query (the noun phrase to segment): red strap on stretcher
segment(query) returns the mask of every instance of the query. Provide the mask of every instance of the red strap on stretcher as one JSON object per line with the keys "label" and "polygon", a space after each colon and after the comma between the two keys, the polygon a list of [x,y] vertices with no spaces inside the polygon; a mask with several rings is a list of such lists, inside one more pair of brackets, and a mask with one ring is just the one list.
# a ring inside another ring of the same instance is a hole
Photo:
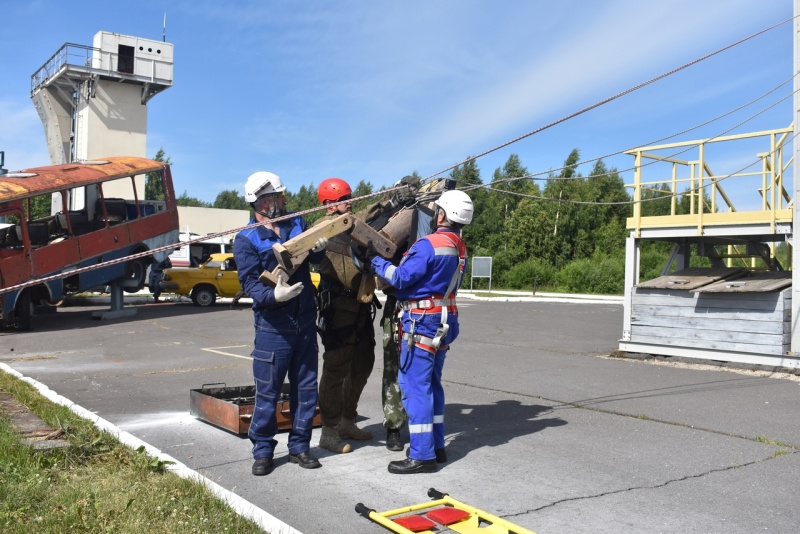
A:
{"label": "red strap on stretcher", "polygon": [[429,518],[445,526],[461,521],[471,516],[471,514],[465,510],[453,507],[443,507],[431,511],[426,514]]}
{"label": "red strap on stretcher", "polygon": [[409,515],[392,520],[399,525],[413,532],[419,532],[437,527],[434,523],[422,515]]}

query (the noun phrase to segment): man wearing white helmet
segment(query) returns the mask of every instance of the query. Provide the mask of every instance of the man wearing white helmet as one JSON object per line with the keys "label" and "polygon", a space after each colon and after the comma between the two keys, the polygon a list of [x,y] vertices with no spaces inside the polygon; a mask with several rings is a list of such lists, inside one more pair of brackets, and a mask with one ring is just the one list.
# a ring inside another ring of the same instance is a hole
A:
{"label": "man wearing white helmet", "polygon": [[444,435],[444,390],[442,384],[442,371],[447,350],[458,335],[459,329],[455,294],[463,279],[466,256],[466,248],[461,238],[461,228],[472,221],[473,203],[464,191],[450,190],[443,193],[435,203],[435,211],[432,223],[435,227],[435,232],[417,240],[397,266],[369,251],[371,269],[381,278],[394,287],[396,296],[403,310],[401,322],[402,336],[399,381],[403,397],[403,403],[409,419],[410,445],[405,460],[389,462],[388,471],[401,474],[436,472],[438,463],[446,462]]}
{"label": "man wearing white helmet", "polygon": [[316,326],[316,309],[308,262],[318,263],[322,259],[327,240],[320,239],[307,258],[286,281],[281,275],[275,288],[258,281],[264,270],[272,272],[278,264],[272,249],[274,243],[283,243],[305,231],[307,227],[304,218],[286,213],[285,187],[278,175],[262,171],[251,174],[245,185],[245,199],[256,213],[250,225],[258,222],[263,224],[238,233],[234,242],[234,255],[242,288],[253,301],[255,332],[255,345],[252,351],[256,398],[248,435],[253,445],[252,475],[262,476],[271,473],[276,442],[274,437],[277,432],[276,407],[284,381],[288,374],[290,385],[290,404],[292,427],[288,437],[289,461],[305,468],[320,468],[320,462],[309,452],[317,395],[318,352]]}

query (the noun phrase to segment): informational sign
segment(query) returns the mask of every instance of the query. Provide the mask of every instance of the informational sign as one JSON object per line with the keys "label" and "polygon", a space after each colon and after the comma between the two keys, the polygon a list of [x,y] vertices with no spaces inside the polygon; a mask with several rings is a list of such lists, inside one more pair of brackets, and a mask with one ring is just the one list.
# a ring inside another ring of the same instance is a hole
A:
{"label": "informational sign", "polygon": [[471,277],[470,290],[472,290],[472,283],[474,278],[489,278],[489,290],[491,290],[492,257],[473,257],[472,262]]}

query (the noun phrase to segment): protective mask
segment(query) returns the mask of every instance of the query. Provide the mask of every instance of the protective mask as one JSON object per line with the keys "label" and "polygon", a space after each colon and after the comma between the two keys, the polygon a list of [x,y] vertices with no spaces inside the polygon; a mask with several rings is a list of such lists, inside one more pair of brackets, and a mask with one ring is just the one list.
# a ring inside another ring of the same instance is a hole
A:
{"label": "protective mask", "polygon": [[265,211],[259,211],[260,214],[269,218],[272,219],[279,217],[286,214],[285,205],[280,199],[274,198],[268,202]]}
{"label": "protective mask", "polygon": [[266,212],[266,216],[271,219],[276,218],[285,214],[285,210],[281,209],[277,202],[272,204]]}

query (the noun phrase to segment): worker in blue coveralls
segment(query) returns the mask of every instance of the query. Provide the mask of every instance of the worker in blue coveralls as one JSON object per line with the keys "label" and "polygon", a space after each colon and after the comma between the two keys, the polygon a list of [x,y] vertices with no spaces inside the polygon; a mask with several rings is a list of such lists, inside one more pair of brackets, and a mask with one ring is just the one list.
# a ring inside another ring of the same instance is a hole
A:
{"label": "worker in blue coveralls", "polygon": [[256,213],[250,224],[259,222],[264,224],[238,232],[234,244],[234,255],[242,288],[253,301],[255,332],[255,345],[252,353],[256,395],[254,409],[248,434],[253,446],[252,475],[263,476],[272,472],[277,430],[276,407],[287,374],[290,385],[290,416],[292,425],[288,438],[289,462],[310,469],[320,467],[320,463],[309,451],[317,399],[318,351],[316,325],[316,307],[308,262],[320,262],[328,239],[322,238],[316,242],[308,257],[289,277],[279,276],[275,288],[260,281],[259,276],[265,271],[271,272],[279,265],[271,247],[276,243],[282,243],[301,234],[308,227],[301,216],[287,217],[285,188],[279,176],[270,172],[261,171],[250,175],[245,185],[245,199]]}
{"label": "worker in blue coveralls", "polygon": [[390,473],[403,474],[436,472],[438,463],[446,463],[444,420],[445,397],[442,382],[442,371],[447,351],[460,332],[455,297],[463,278],[466,261],[466,248],[460,236],[461,228],[471,222],[473,215],[473,203],[467,194],[458,190],[444,191],[435,204],[435,212],[432,222],[433,233],[421,238],[415,242],[397,266],[376,255],[374,249],[369,248],[367,254],[371,267],[375,274],[395,288],[395,294],[403,311],[401,321],[402,335],[399,380],[403,403],[409,419],[410,445],[405,460],[390,462],[388,469]]}

